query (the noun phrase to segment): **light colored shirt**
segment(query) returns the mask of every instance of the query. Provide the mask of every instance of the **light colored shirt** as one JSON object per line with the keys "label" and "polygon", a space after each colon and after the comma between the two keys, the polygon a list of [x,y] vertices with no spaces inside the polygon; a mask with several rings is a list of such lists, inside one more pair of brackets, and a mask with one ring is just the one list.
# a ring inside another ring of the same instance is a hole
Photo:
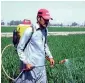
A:
{"label": "light colored shirt", "polygon": [[[45,56],[48,56],[49,58],[53,58],[51,53],[47,44],[47,42],[45,42],[46,37],[45,37],[47,33],[46,30],[46,28],[41,30],[38,24],[37,25],[33,27],[34,30],[33,35],[32,32],[32,28],[31,28],[27,28],[20,40],[20,41],[17,47],[17,51],[20,59],[22,61],[26,64],[28,64],[28,63],[33,65],[34,66],[40,66],[45,65]],[[25,45],[30,37],[31,37],[31,38],[24,51],[23,50]],[[32,35],[32,37],[30,36]]]}

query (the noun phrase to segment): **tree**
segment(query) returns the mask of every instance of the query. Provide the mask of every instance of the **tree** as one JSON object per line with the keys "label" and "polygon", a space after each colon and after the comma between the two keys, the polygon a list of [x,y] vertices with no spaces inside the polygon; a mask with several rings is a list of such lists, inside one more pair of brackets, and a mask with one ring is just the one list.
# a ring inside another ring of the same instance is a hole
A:
{"label": "tree", "polygon": [[77,26],[79,24],[75,22],[74,22],[70,25],[73,26]]}
{"label": "tree", "polygon": [[5,25],[5,22],[3,21],[1,21],[1,25]]}

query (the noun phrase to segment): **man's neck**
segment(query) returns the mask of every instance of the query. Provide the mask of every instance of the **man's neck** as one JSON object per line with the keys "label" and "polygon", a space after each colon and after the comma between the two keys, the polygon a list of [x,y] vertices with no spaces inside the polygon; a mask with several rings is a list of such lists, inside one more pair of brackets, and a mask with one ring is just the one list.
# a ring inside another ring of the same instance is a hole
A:
{"label": "man's neck", "polygon": [[46,27],[43,26],[38,23],[38,24],[41,29],[45,29]]}

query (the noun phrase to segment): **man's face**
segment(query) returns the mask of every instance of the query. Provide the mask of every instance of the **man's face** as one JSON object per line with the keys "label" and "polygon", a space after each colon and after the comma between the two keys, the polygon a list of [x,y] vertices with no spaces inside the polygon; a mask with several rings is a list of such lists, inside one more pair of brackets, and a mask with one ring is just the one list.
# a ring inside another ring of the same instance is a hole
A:
{"label": "man's face", "polygon": [[46,28],[49,22],[49,20],[47,19],[42,18],[44,17],[40,17],[39,24],[44,28]]}

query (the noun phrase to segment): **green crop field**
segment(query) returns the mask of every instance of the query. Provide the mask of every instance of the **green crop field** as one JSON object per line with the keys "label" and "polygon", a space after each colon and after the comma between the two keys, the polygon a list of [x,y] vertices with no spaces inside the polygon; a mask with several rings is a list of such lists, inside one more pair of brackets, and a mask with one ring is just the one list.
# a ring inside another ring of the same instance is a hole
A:
{"label": "green crop field", "polygon": [[57,32],[61,31],[65,32],[66,31],[72,32],[73,31],[85,31],[85,28],[79,27],[48,27],[48,31],[50,32],[54,31],[52,32],[56,32],[57,30]]}
{"label": "green crop field", "polygon": [[[82,28],[78,27],[73,27],[75,28],[69,27],[48,27],[48,31],[50,32],[51,31],[59,31],[57,32],[62,31],[85,31],[85,28],[83,27],[84,28],[80,27]],[[13,32],[14,29],[16,29],[16,27],[1,27],[1,32]]]}
{"label": "green crop field", "polygon": [[[45,64],[48,64],[47,68],[46,66],[47,70],[48,83],[85,83],[85,35],[70,35],[68,36],[48,36],[48,44],[51,52],[55,60],[55,63],[59,63],[57,62],[59,61],[66,58],[67,59],[69,60],[66,63],[62,64],[55,64],[55,65],[52,69],[49,65],[48,62]],[[12,38],[1,38],[1,45],[2,51],[4,47],[9,44],[12,43]],[[10,82],[6,77],[3,72],[2,70],[2,83],[10,83]],[[11,53],[10,49],[9,52],[10,53]],[[5,63],[6,65],[6,62]]]}
{"label": "green crop field", "polygon": [[13,32],[15,28],[16,30],[16,27],[15,27],[1,27],[1,32]]}

